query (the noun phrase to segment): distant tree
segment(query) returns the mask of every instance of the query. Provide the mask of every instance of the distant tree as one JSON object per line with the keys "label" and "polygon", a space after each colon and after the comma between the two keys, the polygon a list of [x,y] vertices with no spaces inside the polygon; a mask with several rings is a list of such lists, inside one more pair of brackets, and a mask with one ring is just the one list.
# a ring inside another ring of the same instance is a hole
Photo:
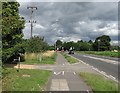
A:
{"label": "distant tree", "polygon": [[81,40],[78,40],[77,43],[83,43],[85,41]]}
{"label": "distant tree", "polygon": [[2,62],[5,63],[12,62],[14,58],[18,58],[20,55],[18,54],[22,53],[26,52],[23,50],[22,43],[21,45],[23,35],[22,30],[25,26],[23,25],[25,25],[25,21],[23,17],[20,17],[19,12],[19,6],[20,6],[18,2],[14,1],[16,2],[3,2],[2,5],[2,19],[0,21],[2,20]]}
{"label": "distant tree", "polygon": [[91,40],[89,40],[88,43],[92,44],[94,42]]}
{"label": "distant tree", "polygon": [[65,50],[69,50],[71,46],[72,47],[75,47],[75,43],[72,41],[68,42],[64,42],[63,44],[63,48],[64,46]]}
{"label": "distant tree", "polygon": [[120,48],[120,47],[116,45],[112,45],[110,49],[113,50],[119,50]]}
{"label": "distant tree", "polygon": [[80,51],[89,51],[91,48],[89,43],[85,42],[84,42],[80,44]]}
{"label": "distant tree", "polygon": [[56,46],[57,48],[61,48],[62,46],[62,41],[61,40],[57,40],[56,42]]}
{"label": "distant tree", "polygon": [[52,45],[51,47],[50,45],[48,49],[51,50],[55,50],[55,45]]}
{"label": "distant tree", "polygon": [[111,47],[110,43],[111,39],[110,37],[106,35],[102,35],[102,36],[96,38],[95,42],[93,44],[93,49],[97,51],[97,50],[102,51],[110,50],[110,45]]}

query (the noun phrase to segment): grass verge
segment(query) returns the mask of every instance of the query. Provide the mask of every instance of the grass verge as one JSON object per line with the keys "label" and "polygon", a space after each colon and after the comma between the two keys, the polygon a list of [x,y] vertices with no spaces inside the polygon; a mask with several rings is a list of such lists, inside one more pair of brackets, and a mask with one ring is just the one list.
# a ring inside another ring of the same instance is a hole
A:
{"label": "grass verge", "polygon": [[89,86],[91,86],[92,90],[93,88],[94,93],[100,93],[97,91],[107,91],[104,93],[118,93],[118,84],[115,82],[100,75],[91,73],[82,73],[84,72],[80,73],[80,75]]}
{"label": "grass verge", "polygon": [[32,64],[30,65],[35,64],[54,64],[56,60],[57,54],[58,53],[54,52],[53,55],[49,56],[42,56],[41,62],[40,60],[36,58],[32,59],[26,59],[26,61],[24,62],[20,62],[23,64]]}
{"label": "grass verge", "polygon": [[21,69],[18,73],[16,69],[11,68],[7,68],[8,73],[7,74],[3,79],[2,82],[2,87],[3,91],[42,91],[42,89],[44,89],[48,81],[48,79],[51,74],[51,73],[50,71],[42,70],[35,70],[31,69],[33,70]]}
{"label": "grass verge", "polygon": [[76,63],[80,61],[76,59],[75,58],[68,55],[64,53],[61,53],[70,64]]}
{"label": "grass verge", "polygon": [[105,51],[99,51],[101,52],[95,51],[77,51],[77,53],[86,54],[92,54],[104,56],[115,57],[120,57],[120,53],[118,52]]}

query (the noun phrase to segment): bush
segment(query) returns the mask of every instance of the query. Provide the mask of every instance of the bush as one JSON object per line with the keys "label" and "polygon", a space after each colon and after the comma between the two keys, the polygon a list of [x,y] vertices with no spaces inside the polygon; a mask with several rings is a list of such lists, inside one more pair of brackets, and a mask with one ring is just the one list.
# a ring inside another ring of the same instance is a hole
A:
{"label": "bush", "polygon": [[22,54],[20,57],[20,62],[24,62],[25,60],[25,55]]}

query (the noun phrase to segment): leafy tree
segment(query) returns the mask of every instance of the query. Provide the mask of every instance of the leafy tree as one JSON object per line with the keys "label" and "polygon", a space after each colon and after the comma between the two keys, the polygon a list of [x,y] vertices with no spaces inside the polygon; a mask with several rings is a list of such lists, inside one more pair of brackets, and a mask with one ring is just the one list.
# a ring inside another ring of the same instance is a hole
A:
{"label": "leafy tree", "polygon": [[62,46],[62,41],[61,40],[57,40],[56,42],[56,46],[57,48],[61,48]]}
{"label": "leafy tree", "polygon": [[24,40],[23,44],[25,48],[26,52],[40,52],[44,51],[48,49],[48,44],[43,40],[45,39],[38,36],[33,36],[35,37],[30,38],[32,39]]}
{"label": "leafy tree", "polygon": [[55,45],[51,46],[49,46],[49,50],[55,50]]}
{"label": "leafy tree", "polygon": [[70,41],[72,42],[64,42],[63,44],[63,48],[64,46],[65,50],[69,50],[71,48],[69,47],[74,47],[74,50],[79,51],[85,51],[92,50],[92,45],[87,42],[85,42],[82,40],[77,42]]}
{"label": "leafy tree", "polygon": [[65,50],[69,50],[71,48],[69,47],[74,47],[74,42],[72,41],[68,42],[64,42],[63,45],[63,46]]}
{"label": "leafy tree", "polygon": [[89,40],[88,43],[93,44],[93,41],[91,40]]}
{"label": "leafy tree", "polygon": [[112,45],[111,48],[111,50],[120,50],[120,47],[116,45]]}
{"label": "leafy tree", "polygon": [[87,42],[85,41],[84,43],[83,41],[81,42],[78,41],[78,43],[77,41],[78,45],[79,51],[87,51],[91,50],[91,44],[90,44]]}
{"label": "leafy tree", "polygon": [[3,47],[2,52],[2,62],[4,63],[8,62],[12,62],[15,57],[16,59],[19,55],[19,53],[24,53],[25,51],[23,50],[21,42],[22,40],[23,35],[22,30],[24,27],[25,21],[23,17],[20,17],[19,12],[19,11],[18,7],[20,6],[18,2],[14,1],[16,2],[3,2],[2,5],[2,49]]}
{"label": "leafy tree", "polygon": [[102,36],[96,38],[95,43],[94,41],[93,45],[94,50],[98,51],[96,50],[100,51],[103,51],[110,50],[110,45],[111,47],[110,43],[111,39],[110,37],[106,35],[102,35]]}

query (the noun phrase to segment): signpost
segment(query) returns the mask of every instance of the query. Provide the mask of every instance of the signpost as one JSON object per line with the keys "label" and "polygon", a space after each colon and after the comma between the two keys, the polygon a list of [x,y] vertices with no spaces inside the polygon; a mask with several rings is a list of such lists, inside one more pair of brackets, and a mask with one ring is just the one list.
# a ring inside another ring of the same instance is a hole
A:
{"label": "signpost", "polygon": [[21,53],[19,53],[18,64],[18,68],[17,72],[19,72],[20,68],[20,62],[21,58],[20,60]]}

